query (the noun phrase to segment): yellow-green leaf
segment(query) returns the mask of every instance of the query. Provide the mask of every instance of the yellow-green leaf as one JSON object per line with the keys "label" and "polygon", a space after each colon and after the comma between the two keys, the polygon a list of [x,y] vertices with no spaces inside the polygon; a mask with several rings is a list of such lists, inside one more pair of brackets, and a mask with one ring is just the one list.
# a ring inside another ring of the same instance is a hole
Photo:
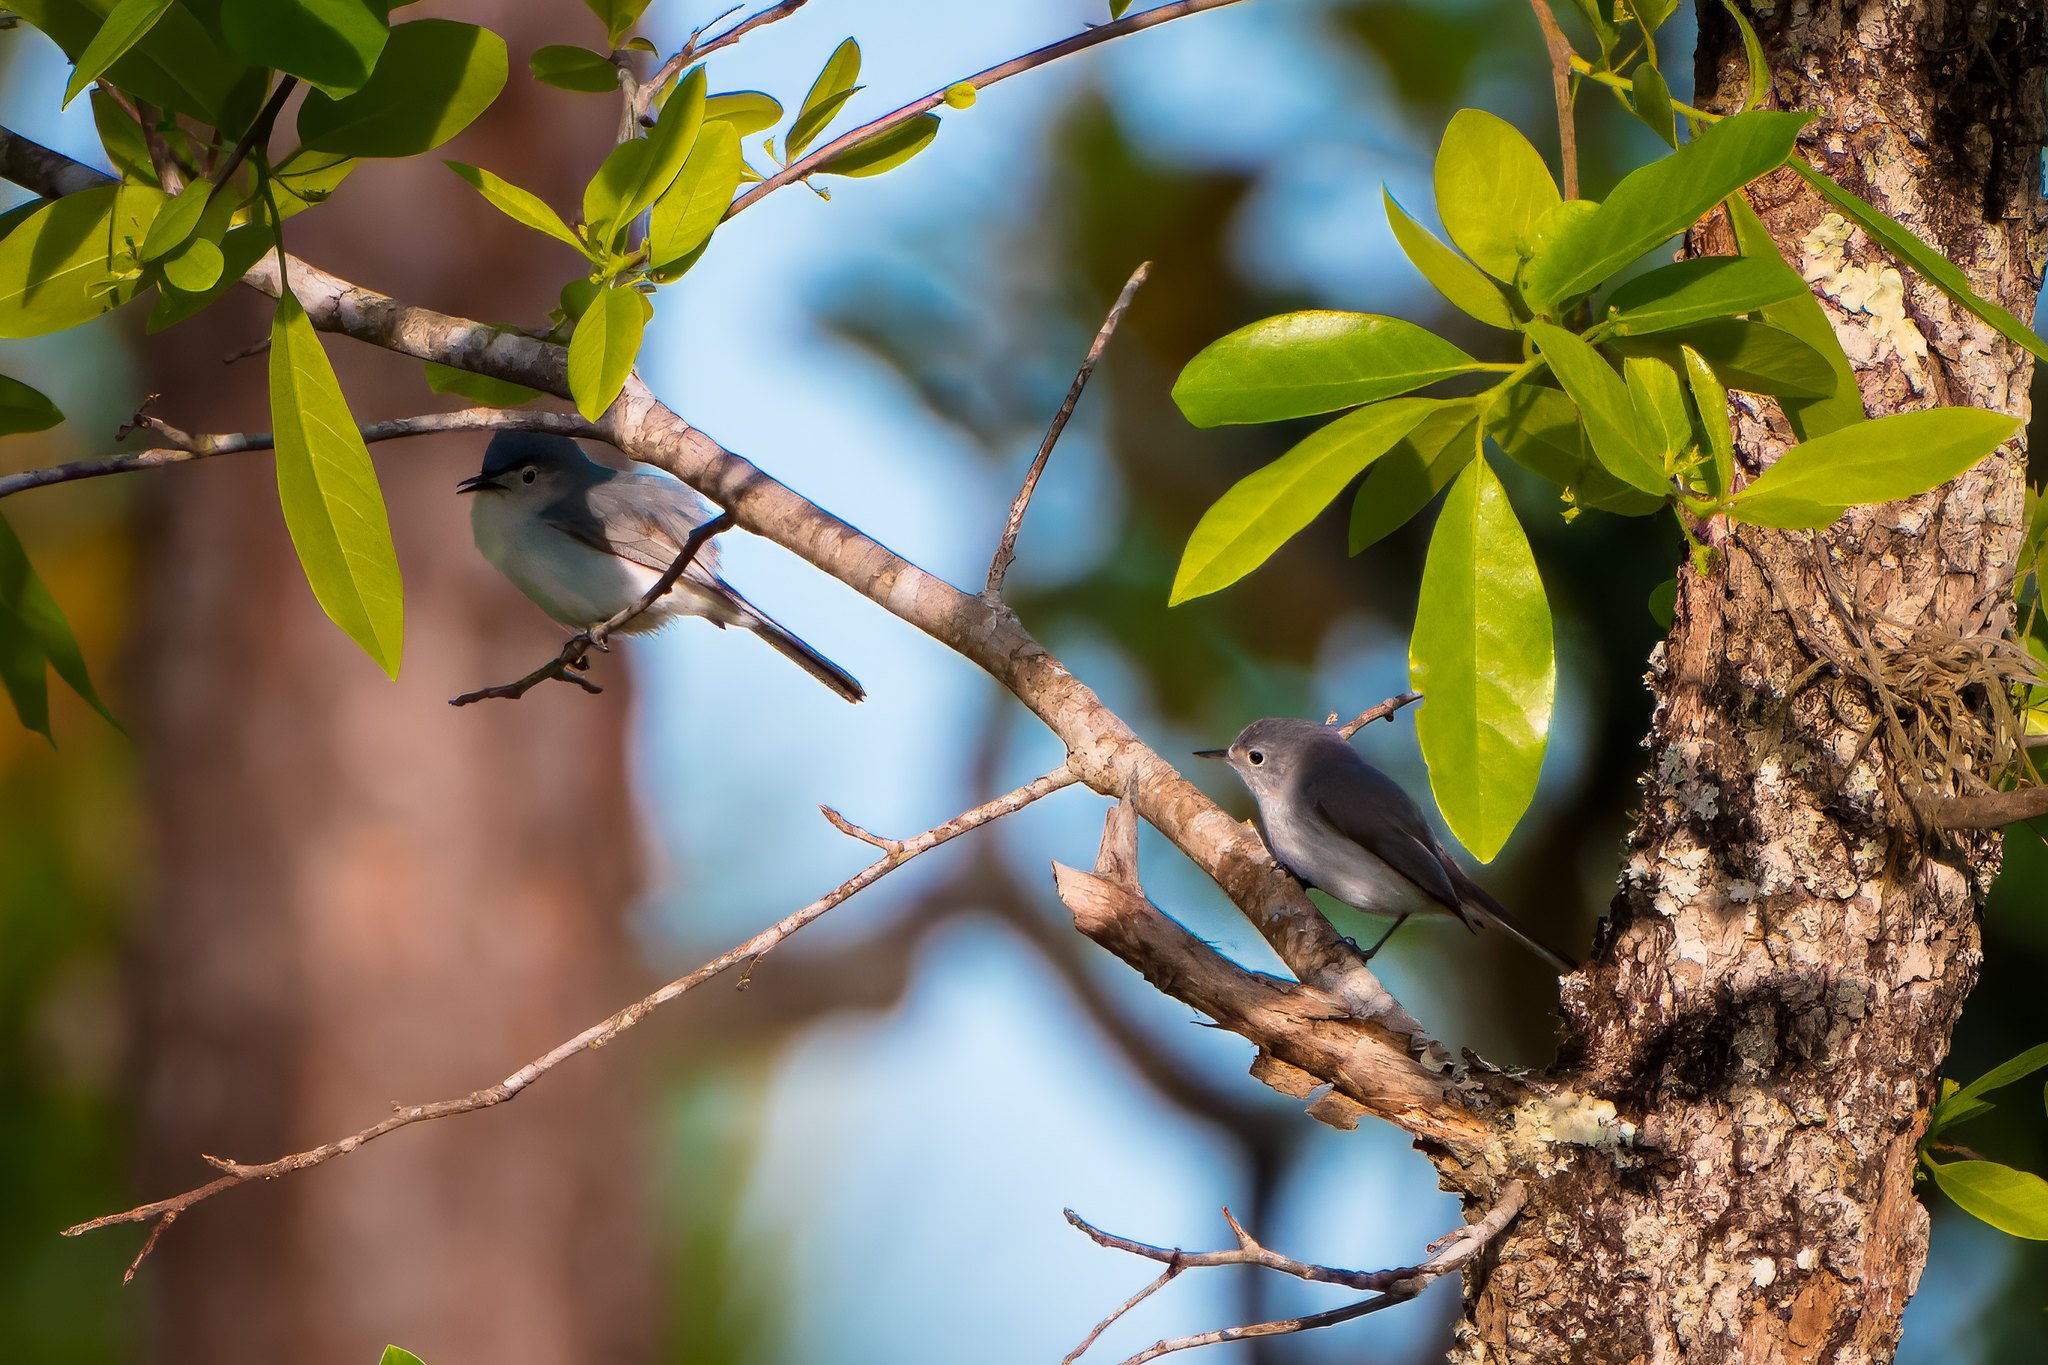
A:
{"label": "yellow-green leaf", "polygon": [[552,237],[584,255],[590,255],[583,243],[553,209],[539,196],[484,169],[450,159],[443,164],[479,191],[491,205],[516,222]]}
{"label": "yellow-green leaf", "polygon": [[1349,552],[1355,556],[1410,520],[1459,475],[1478,451],[1482,406],[1476,398],[1443,403],[1371,465],[1354,498],[1349,531]]}
{"label": "yellow-green leaf", "polygon": [[0,675],[25,726],[49,737],[45,663],[114,727],[121,728],[95,691],[85,662],[67,620],[34,569],[10,525],[0,517]]}
{"label": "yellow-green leaf", "polygon": [[115,62],[147,34],[170,6],[172,0],[119,0],[79,57],[73,74],[67,85],[60,107],[67,106],[76,96],[94,83]]}
{"label": "yellow-green leaf", "polygon": [[1482,110],[1464,109],[1455,114],[1446,129],[1435,164],[1434,179],[1439,215],[1453,243],[1481,268],[1498,279],[1512,282],[1522,259],[1524,240],[1535,223],[1560,202],[1559,192],[1540,154],[1512,124]]}
{"label": "yellow-green leaf", "polygon": [[1512,329],[1518,324],[1511,298],[1501,286],[1411,218],[1386,191],[1382,194],[1393,235],[1411,262],[1436,290],[1448,301],[1472,317],[1497,328]]}
{"label": "yellow-green leaf", "polygon": [[1331,422],[1264,467],[1235,484],[1201,517],[1186,546],[1170,595],[1169,606],[1222,589],[1253,570],[1330,504],[1349,482],[1419,424],[1439,404],[1427,399],[1399,399],[1367,407]]}
{"label": "yellow-green leaf", "polygon": [[30,433],[45,430],[60,424],[64,420],[61,412],[51,400],[28,384],[0,374],[0,435]]}
{"label": "yellow-green leaf", "polygon": [[1888,502],[1918,495],[1949,481],[1984,459],[2018,431],[2021,422],[2008,414],[1971,408],[1943,407],[1900,413],[1862,423],[1792,446],[1755,480],[1734,495],[1728,509],[1731,516],[1751,524],[1776,527],[1828,526],[1846,506]]}
{"label": "yellow-green leaf", "polygon": [[567,363],[569,385],[577,407],[587,420],[596,422],[617,398],[634,366],[644,329],[652,310],[644,295],[632,289],[612,284],[601,290],[579,318],[569,344]]}
{"label": "yellow-green leaf", "polygon": [[657,275],[667,271],[707,243],[731,203],[740,181],[742,159],[740,135],[732,123],[720,121],[705,124],[691,153],[668,190],[655,203],[650,215],[647,239],[648,258]]}
{"label": "yellow-green leaf", "polygon": [[[1809,290],[1804,291],[1760,310],[1763,321],[1790,334],[1821,356],[1830,376],[1821,397],[1805,398],[1781,396],[1780,405],[1795,433],[1804,440],[1866,420],[1857,380],[1824,308]],[[1781,252],[1743,193],[1735,193],[1725,202],[1731,226],[1743,256],[1785,264]]]}
{"label": "yellow-green leaf", "polygon": [[1209,344],[1185,366],[1171,394],[1186,418],[1196,426],[1269,422],[1369,403],[1481,368],[1480,363],[1451,343],[1412,323],[1378,315],[1316,310],[1279,315],[1243,327]]}
{"label": "yellow-green leaf", "polygon": [[792,161],[798,158],[847,101],[860,88],[857,83],[861,65],[861,53],[856,41],[850,37],[836,48],[805,96],[785,141],[785,156]]}
{"label": "yellow-green leaf", "polygon": [[276,440],[275,467],[284,520],[313,593],[329,617],[385,671],[396,677],[403,643],[402,583],[384,502],[372,462],[317,333],[289,287],[280,296],[273,324],[269,363],[271,417]]}
{"label": "yellow-green leaf", "polygon": [[935,115],[923,114],[854,144],[819,167],[817,172],[858,178],[878,175],[903,164],[923,150],[938,134],[941,120]]}
{"label": "yellow-green leaf", "polygon": [[1972,1216],[2015,1237],[2033,1240],[2048,1240],[2048,1182],[2036,1175],[1993,1162],[1977,1160],[1938,1163],[1930,1160],[1925,1163],[1941,1191]]}
{"label": "yellow-green leaf", "polygon": [[448,20],[422,19],[392,27],[384,52],[369,80],[357,91],[337,101],[316,90],[308,95],[298,115],[297,129],[306,148],[359,157],[405,157],[425,152],[455,136],[493,103],[508,77],[505,40],[488,29]]}
{"label": "yellow-green leaf", "polygon": [[1453,833],[1482,862],[1497,855],[1533,799],[1547,741],[1555,688],[1555,658],[1550,607],[1525,534],[1487,460],[1473,460],[1454,483],[1438,518],[1423,572],[1410,653],[1411,686],[1429,699],[1418,715],[1417,732],[1437,803]]}

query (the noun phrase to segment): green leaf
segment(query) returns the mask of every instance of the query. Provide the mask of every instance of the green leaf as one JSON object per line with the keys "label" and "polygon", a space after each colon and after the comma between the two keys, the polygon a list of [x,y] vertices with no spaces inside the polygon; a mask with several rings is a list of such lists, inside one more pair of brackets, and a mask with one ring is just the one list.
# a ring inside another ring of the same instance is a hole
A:
{"label": "green leaf", "polygon": [[602,289],[577,322],[568,347],[568,382],[578,410],[590,421],[596,422],[619,396],[636,360],[643,332],[652,310],[645,297],[633,289],[613,285]]}
{"label": "green leaf", "polygon": [[1524,239],[1538,220],[1560,202],[1559,192],[1539,153],[1512,124],[1482,111],[1467,108],[1455,114],[1446,129],[1435,164],[1434,183],[1440,217],[1453,243],[1481,268],[1498,279],[1512,282],[1522,261]]}
{"label": "green leaf", "polygon": [[208,238],[199,237],[186,243],[173,255],[160,262],[164,278],[171,286],[188,293],[198,293],[209,289],[220,280],[225,268],[225,258],[221,248]]}
{"label": "green leaf", "polygon": [[1456,838],[1482,863],[1496,856],[1533,798],[1546,745],[1555,688],[1555,656],[1550,608],[1525,533],[1487,460],[1474,460],[1454,483],[1438,518],[1424,568],[1410,650],[1410,686],[1429,698],[1415,726],[1438,805]]}
{"label": "green leaf", "polygon": [[1653,248],[1679,234],[1741,186],[1784,163],[1811,114],[1757,110],[1713,124],[1679,149],[1628,174],[1577,228],[1537,252],[1524,275],[1524,294],[1538,311],[1547,311],[1583,294]]}
{"label": "green leaf", "polygon": [[1109,13],[1112,20],[1119,19],[1128,10],[1132,0],[1109,0]]}
{"label": "green leaf", "polygon": [[26,627],[10,610],[0,605],[0,680],[23,727],[54,742],[48,708],[47,660]]}
{"label": "green leaf", "polygon": [[80,93],[92,85],[116,61],[146,35],[170,6],[172,0],[119,0],[78,59],[73,75],[67,85],[60,107],[65,107]]}
{"label": "green leaf", "polygon": [[110,257],[118,244],[113,239],[118,185],[94,187],[42,204],[0,238],[0,338],[27,338],[70,328],[106,312],[117,300],[103,288],[116,278]]}
{"label": "green leaf", "polygon": [[1943,1193],[1970,1215],[2013,1236],[2033,1240],[2048,1240],[2048,1180],[1995,1162],[1974,1160],[1943,1163],[1925,1163]]}
{"label": "green leaf", "polygon": [[1957,1100],[1968,1100],[2010,1084],[2048,1066],[2048,1042],[2029,1049],[1987,1072],[1960,1088],[1953,1097]]}
{"label": "green leaf", "polygon": [[452,138],[491,105],[505,84],[508,60],[504,40],[488,29],[447,20],[422,19],[393,27],[384,52],[368,82],[355,93],[337,101],[318,91],[309,93],[297,117],[297,131],[306,148],[362,157],[403,157],[422,153]]}
{"label": "green leaf", "polygon": [[1730,499],[1729,514],[1744,522],[1771,527],[1825,526],[1847,506],[1894,501],[1919,495],[1953,479],[1982,460],[2019,430],[2020,420],[2006,414],[1970,408],[1944,407],[1901,413],[1869,421],[1792,446],[1776,462]]}
{"label": "green leaf", "polygon": [[1676,10],[1679,0],[1633,0],[1632,8],[1638,23],[1647,38],[1653,37],[1656,31]]}
{"label": "green leaf", "polygon": [[1636,517],[1662,510],[1666,497],[1637,489],[1612,476],[1589,452],[1579,410],[1565,394],[1556,389],[1524,382],[1511,388],[1488,412],[1488,433],[1509,457],[1533,473],[1569,489],[1576,507]]}
{"label": "green leaf", "polygon": [[711,96],[706,100],[705,115],[706,120],[720,120],[730,123],[741,136],[773,127],[782,117],[782,105],[771,96],[759,91],[736,91]]}
{"label": "green leaf", "polygon": [[647,7],[649,0],[584,0],[585,5],[605,24],[608,45],[616,49]]}
{"label": "green leaf", "polygon": [[[394,1345],[387,1345],[378,1365],[424,1365],[420,1358],[412,1353]],[[586,0],[587,4],[592,0]]]}
{"label": "green leaf", "polygon": [[[252,121],[265,94],[264,76],[223,49],[188,5],[172,5],[104,73],[115,86],[151,104],[201,120],[212,126],[240,131]],[[81,60],[116,5],[116,0],[12,0],[6,5],[54,40],[75,61]]]}
{"label": "green leaf", "polygon": [[1327,424],[1269,464],[1235,484],[1202,517],[1188,539],[1170,595],[1169,606],[1220,590],[1251,572],[1330,504],[1351,480],[1416,427],[1439,403],[1424,399],[1398,399],[1362,409]]}
{"label": "green leaf", "polygon": [[785,141],[785,157],[791,161],[796,160],[858,89],[857,82],[861,64],[860,50],[856,41],[848,37],[832,54],[805,96]]}
{"label": "green leaf", "polygon": [[219,278],[203,292],[184,293],[169,284],[161,289],[148,321],[147,330],[152,334],[181,322],[203,310],[233,287],[275,243],[267,223],[253,223],[229,230],[221,244],[223,264]]}
{"label": "green leaf", "polygon": [[45,659],[58,676],[118,731],[121,727],[96,693],[80,648],[64,615],[34,569],[12,528],[0,517],[0,669],[23,725],[48,737],[47,686],[42,667]]}
{"label": "green leaf", "polygon": [[1573,4],[1592,29],[1603,56],[1611,52],[1619,38],[1614,24],[1609,16],[1607,0],[1573,0]]}
{"label": "green leaf", "polygon": [[461,178],[479,191],[491,205],[516,222],[552,237],[584,255],[589,254],[582,242],[553,209],[537,195],[509,182],[486,170],[461,162],[450,160],[443,162]]}
{"label": "green leaf", "polygon": [[1658,359],[1630,357],[1623,361],[1624,380],[1636,419],[1636,428],[1646,454],[1663,469],[1676,469],[1676,457],[1693,446],[1691,417],[1686,407],[1678,372]]}
{"label": "green leaf", "polygon": [[937,135],[940,125],[939,117],[926,113],[854,144],[819,167],[817,173],[856,177],[868,177],[882,174],[906,162],[926,147]]}
{"label": "green leaf", "polygon": [[159,259],[185,243],[197,228],[213,189],[211,182],[201,179],[190,183],[155,216],[141,246],[140,259],[146,262]]}
{"label": "green leaf", "polygon": [[950,86],[945,90],[943,98],[948,107],[955,109],[970,109],[977,101],[978,91],[971,81],[961,81]]}
{"label": "green leaf", "polygon": [[1394,317],[1327,311],[1308,311],[1280,315],[1243,327],[1208,345],[1187,364],[1175,384],[1172,396],[1187,419],[1196,426],[1269,422],[1369,403],[1481,368],[1468,354],[1425,329]]}
{"label": "green leaf", "polygon": [[370,0],[220,0],[219,17],[222,33],[235,52],[257,67],[270,67],[295,76],[338,100],[358,90],[369,80],[390,35],[385,4]]}
{"label": "green leaf", "polygon": [[1726,388],[1774,396],[1813,397],[1830,391],[1835,379],[1826,357],[1792,334],[1768,324],[1735,319],[1721,319],[1642,337],[1616,336],[1603,343],[1617,355],[1650,355],[1675,366],[1683,363],[1678,348],[1690,345],[1707,361]]}
{"label": "green leaf", "polygon": [[1730,0],[1722,0],[1723,7],[1735,23],[1741,35],[1749,73],[1749,88],[1747,94],[1737,113],[1765,104],[1771,92],[1769,67],[1756,32],[1745,14]]}
{"label": "green leaf", "polygon": [[1707,494],[1718,499],[1726,496],[1733,487],[1733,449],[1731,420],[1727,394],[1703,358],[1688,346],[1681,352],[1687,379],[1699,417],[1708,457],[1705,468]]}
{"label": "green leaf", "polygon": [[[357,163],[355,159],[341,154],[300,149],[291,154],[273,170],[270,181],[273,197],[281,216],[287,218],[325,201],[353,171]],[[227,202],[224,195],[217,204]]]}
{"label": "green leaf", "polygon": [[117,175],[144,185],[157,186],[157,177],[151,161],[146,139],[140,125],[102,91],[94,90],[89,98],[97,132],[112,167]]}
{"label": "green leaf", "polygon": [[[1866,420],[1862,398],[1851,366],[1823,306],[1808,290],[1761,310],[1762,321],[1786,331],[1823,357],[1831,376],[1823,397],[1808,399],[1781,397],[1780,405],[1796,435],[1805,440]],[[1743,193],[1729,197],[1726,207],[1738,247],[1744,256],[1784,263],[1778,247]]]}
{"label": "green leaf", "polygon": [[1677,133],[1669,88],[1653,61],[1643,61],[1632,74],[1633,111],[1642,122],[1668,146],[1677,147]]}
{"label": "green leaf", "polygon": [[529,60],[530,73],[539,81],[563,90],[588,93],[615,93],[619,91],[619,68],[604,54],[574,45],[546,45],[536,50]]}
{"label": "green leaf", "polygon": [[2048,360],[2048,344],[2006,309],[1976,294],[1961,269],[1902,225],[1838,184],[1828,175],[1797,157],[1789,163],[1792,170],[1905,264],[1943,290],[2012,343],[2032,353],[2037,359]]}
{"label": "green leaf", "polygon": [[269,357],[270,405],[276,444],[274,463],[284,520],[313,593],[329,617],[393,678],[398,672],[403,640],[402,584],[384,502],[373,465],[315,329],[288,287],[279,295]]}
{"label": "green leaf", "polygon": [[696,144],[670,188],[654,205],[649,220],[647,243],[649,261],[656,274],[664,274],[705,245],[729,208],[739,183],[742,160],[740,134],[731,122],[707,123],[698,136]]}
{"label": "green leaf", "polygon": [[1674,626],[1677,583],[1675,577],[1664,580],[1653,587],[1648,596],[1646,606],[1653,620],[1664,630],[1668,631]]}
{"label": "green leaf", "polygon": [[1615,332],[1624,335],[1648,334],[1721,318],[1742,315],[1808,292],[1804,281],[1780,261],[1745,257],[1697,257],[1652,270],[1619,286],[1607,300],[1606,309]]}
{"label": "green leaf", "polygon": [[58,425],[64,420],[62,413],[52,401],[27,383],[0,374],[0,435],[31,433],[48,429]]}
{"label": "green leaf", "polygon": [[584,221],[596,245],[613,245],[621,233],[670,186],[695,143],[703,122],[705,76],[702,66],[692,68],[664,106],[658,122],[648,136],[616,146],[586,187],[583,203]]}
{"label": "green leaf", "polygon": [[1539,348],[1550,369],[1581,414],[1594,453],[1601,466],[1623,482],[1642,491],[1664,496],[1672,490],[1661,464],[1647,450],[1626,385],[1599,352],[1574,334],[1544,322],[1531,322],[1525,330]]}
{"label": "green leaf", "polygon": [[430,389],[436,393],[461,396],[481,405],[500,408],[517,407],[540,396],[537,390],[511,382],[462,370],[429,360],[425,365],[425,376]]}
{"label": "green leaf", "polygon": [[1478,451],[1482,404],[1475,398],[1443,403],[1371,465],[1355,496],[1349,530],[1349,552],[1355,556],[1410,520],[1458,476]]}
{"label": "green leaf", "polygon": [[1417,270],[1449,302],[1477,320],[1501,329],[1512,329],[1518,324],[1512,301],[1504,289],[1409,216],[1386,190],[1382,195],[1394,237]]}

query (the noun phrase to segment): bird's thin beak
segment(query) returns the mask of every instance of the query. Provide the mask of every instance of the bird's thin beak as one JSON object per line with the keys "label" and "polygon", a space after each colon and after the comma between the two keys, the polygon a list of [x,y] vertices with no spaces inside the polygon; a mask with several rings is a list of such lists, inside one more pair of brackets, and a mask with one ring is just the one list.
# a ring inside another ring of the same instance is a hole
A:
{"label": "bird's thin beak", "polygon": [[1194,751],[1192,756],[1202,759],[1221,760],[1227,759],[1227,751],[1219,749]]}
{"label": "bird's thin beak", "polygon": [[498,486],[493,479],[480,473],[462,480],[457,486],[456,491],[460,493],[469,493]]}

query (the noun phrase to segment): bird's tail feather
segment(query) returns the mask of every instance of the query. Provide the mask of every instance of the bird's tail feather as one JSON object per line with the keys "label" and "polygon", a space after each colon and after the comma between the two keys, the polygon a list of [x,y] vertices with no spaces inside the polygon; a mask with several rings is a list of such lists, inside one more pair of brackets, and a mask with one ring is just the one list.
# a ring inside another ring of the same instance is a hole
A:
{"label": "bird's tail feather", "polygon": [[720,579],[720,585],[740,609],[733,623],[753,632],[771,647],[849,702],[861,702],[866,694],[858,680],[752,604]]}
{"label": "bird's tail feather", "polygon": [[1579,964],[1536,939],[1520,926],[1498,901],[1466,876],[1457,878],[1463,910],[1469,915],[1503,932],[1554,967],[1561,976],[1576,970]]}

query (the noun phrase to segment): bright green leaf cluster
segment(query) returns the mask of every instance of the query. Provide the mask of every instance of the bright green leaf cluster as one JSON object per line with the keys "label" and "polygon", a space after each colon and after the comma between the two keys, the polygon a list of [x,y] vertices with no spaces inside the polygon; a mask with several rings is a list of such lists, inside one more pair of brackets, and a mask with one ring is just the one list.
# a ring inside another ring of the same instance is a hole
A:
{"label": "bright green leaf cluster", "polygon": [[[1410,322],[1367,314],[1296,312],[1249,325],[1205,347],[1181,372],[1173,398],[1195,426],[1276,421],[1350,410],[1229,490],[1194,528],[1171,590],[1174,603],[1223,588],[1257,567],[1363,473],[1350,521],[1353,553],[1372,545],[1452,488],[1431,541],[1411,649],[1412,684],[1432,699],[1418,724],[1439,803],[1455,834],[1482,859],[1496,853],[1532,798],[1546,738],[1555,670],[1547,607],[1526,536],[1487,461],[1485,443],[1560,487],[1568,517],[1590,509],[1635,516],[1670,508],[1689,538],[1697,520],[1717,515],[1768,527],[1827,526],[1849,506],[1916,496],[1959,475],[2016,432],[2016,418],[1969,409],[1933,409],[1865,422],[1853,374],[1819,305],[1741,199],[1744,185],[1787,162],[1809,115],[1761,110],[1719,119],[1681,140],[1651,39],[1672,6],[1636,5],[1631,17],[1650,56],[1617,81],[1673,150],[1627,174],[1602,201],[1564,200],[1539,154],[1515,127],[1483,111],[1462,110],[1447,125],[1433,177],[1447,244],[1387,198],[1393,236],[1426,279],[1460,311],[1518,340],[1519,360],[1486,361]],[[1737,488],[1729,389],[1780,398],[1807,436],[1749,484]],[[1742,254],[1683,261],[1624,278],[1639,260],[1727,202]],[[1412,397],[1419,389],[1487,376],[1492,385],[1460,397]]]}

